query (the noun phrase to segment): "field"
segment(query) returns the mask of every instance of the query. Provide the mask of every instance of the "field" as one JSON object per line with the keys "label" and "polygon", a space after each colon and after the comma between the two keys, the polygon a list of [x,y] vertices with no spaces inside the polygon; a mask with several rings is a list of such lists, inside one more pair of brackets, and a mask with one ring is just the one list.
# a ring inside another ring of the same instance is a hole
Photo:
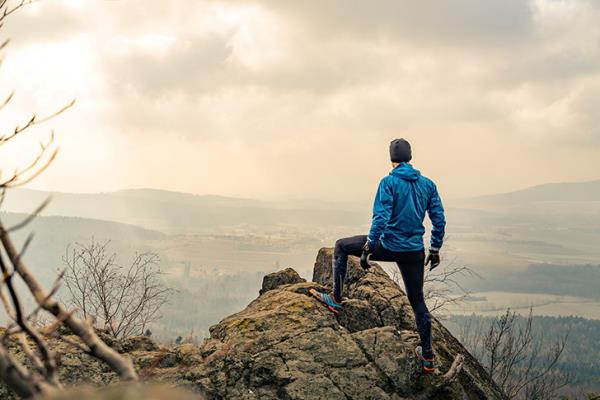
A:
{"label": "field", "polygon": [[485,316],[493,316],[503,312],[508,308],[520,314],[525,315],[529,313],[530,306],[533,306],[535,315],[558,316],[576,316],[588,319],[596,319],[600,320],[600,301],[593,299],[583,297],[567,296],[563,296],[548,294],[526,293],[516,293],[496,291],[490,292],[482,292],[472,293],[471,299],[450,307],[448,311],[452,314],[459,315],[466,315],[475,314]]}

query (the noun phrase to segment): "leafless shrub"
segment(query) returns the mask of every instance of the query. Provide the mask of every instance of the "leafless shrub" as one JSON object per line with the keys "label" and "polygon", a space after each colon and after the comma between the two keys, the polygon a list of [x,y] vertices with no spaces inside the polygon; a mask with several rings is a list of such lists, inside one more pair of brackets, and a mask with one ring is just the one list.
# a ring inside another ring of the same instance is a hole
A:
{"label": "leafless shrub", "polygon": [[441,315],[446,311],[448,307],[463,302],[472,293],[459,282],[461,278],[478,276],[478,274],[469,267],[456,263],[456,258],[448,263],[444,263],[436,268],[432,271],[426,269],[424,281],[424,295],[430,312]]}
{"label": "leafless shrub", "polygon": [[[429,311],[438,317],[443,317],[449,306],[455,305],[464,301],[472,293],[459,282],[460,278],[469,277],[475,277],[479,275],[470,268],[459,264],[454,259],[449,262],[442,260],[442,264],[432,271],[426,268],[424,279],[424,295]],[[397,267],[388,268],[388,273],[399,286],[403,288],[403,282],[401,274]]]}
{"label": "leafless shrub", "polygon": [[531,308],[528,316],[521,324],[517,314],[508,310],[503,314],[493,319],[489,325],[484,325],[481,320],[477,324],[471,321],[460,328],[459,339],[482,364],[492,378],[511,399],[543,400],[556,398],[559,391],[571,382],[572,377],[557,370],[557,366],[564,351],[568,338],[568,334],[556,340],[551,347],[551,351],[543,351],[545,342],[544,333],[535,334],[533,327],[533,308]]}
{"label": "leafless shrub", "polygon": [[167,301],[173,290],[165,286],[161,278],[162,274],[158,266],[159,256],[154,253],[140,253],[136,255],[130,265],[126,267],[119,265],[116,261],[116,254],[108,252],[109,241],[101,243],[92,239],[88,245],[78,244],[68,250],[63,258],[66,269],[64,281],[69,292],[72,305],[77,308],[84,318],[90,318],[112,336],[120,338],[143,333],[149,324],[160,318],[160,309]]}
{"label": "leafless shrub", "polygon": [[[44,339],[51,336],[62,339],[104,362],[124,380],[137,380],[137,375],[130,360],[123,357],[100,340],[91,325],[75,316],[75,312],[66,308],[53,297],[59,286],[61,274],[49,292],[43,287],[23,260],[23,256],[33,236],[29,235],[22,248],[18,250],[11,237],[11,233],[26,226],[48,204],[48,200],[42,204],[29,216],[15,226],[7,227],[0,220],[0,270],[2,277],[0,284],[0,299],[7,314],[13,321],[7,328],[0,331],[0,379],[19,396],[26,398],[50,394],[60,390],[62,386],[58,379],[56,358]],[[0,172],[0,206],[7,189],[24,185],[42,173],[52,162],[57,154],[53,132],[47,141],[40,144],[40,149],[37,155],[21,169],[17,169],[6,177]],[[0,149],[31,128],[60,114],[73,105],[73,101],[47,117],[40,118],[35,114],[23,124],[19,124],[9,133],[0,133]],[[26,313],[14,282],[17,277],[21,279],[38,305],[32,313]],[[8,4],[8,0],[0,0],[0,29],[7,17],[31,1],[24,0]],[[8,351],[8,342],[12,336],[16,338],[31,367],[27,368]],[[43,329],[39,328],[34,322],[42,310],[52,316],[52,323]],[[64,323],[81,341],[74,342],[58,335],[58,327]],[[12,92],[0,104],[0,110],[4,109],[14,96]],[[9,40],[0,43],[0,51],[4,50]]]}

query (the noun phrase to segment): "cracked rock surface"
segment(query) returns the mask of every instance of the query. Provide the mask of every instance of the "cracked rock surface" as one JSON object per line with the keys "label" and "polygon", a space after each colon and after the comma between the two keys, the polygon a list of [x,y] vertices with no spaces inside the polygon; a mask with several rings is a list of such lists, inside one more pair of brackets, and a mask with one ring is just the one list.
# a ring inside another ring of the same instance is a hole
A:
{"label": "cracked rock surface", "polygon": [[[309,295],[308,289],[329,290],[333,250],[325,247],[318,253],[313,274],[313,282],[305,282],[291,269],[268,275],[265,279],[261,294],[243,310],[224,319],[210,329],[210,337],[199,347],[184,345],[173,348],[161,348],[129,340],[128,346],[117,344],[130,355],[146,380],[162,382],[193,390],[200,398],[213,399],[420,399],[506,399],[478,363],[437,320],[433,321],[434,348],[442,373],[446,372],[457,354],[465,355],[463,369],[450,384],[439,385],[442,376],[424,376],[419,374],[414,357],[414,349],[419,341],[411,308],[403,291],[377,264],[367,272],[361,269],[355,256],[349,259],[344,308],[338,317]],[[116,379],[101,365],[70,349],[60,357],[61,361],[77,360],[77,375],[72,377],[61,373],[64,383],[87,382],[104,384]]]}

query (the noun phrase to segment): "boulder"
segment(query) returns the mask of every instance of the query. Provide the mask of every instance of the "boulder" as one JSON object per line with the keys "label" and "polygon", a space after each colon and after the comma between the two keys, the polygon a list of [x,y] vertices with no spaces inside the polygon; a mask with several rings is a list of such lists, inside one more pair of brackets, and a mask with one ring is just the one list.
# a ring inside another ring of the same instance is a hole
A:
{"label": "boulder", "polygon": [[144,336],[132,336],[121,341],[120,352],[130,353],[136,351],[154,351],[158,350],[158,346],[148,337]]}
{"label": "boulder", "polygon": [[306,282],[306,280],[300,277],[300,276],[294,269],[290,268],[286,268],[286,269],[266,275],[263,279],[262,287],[258,294],[262,294],[261,295],[267,292],[267,291],[275,289],[283,285],[293,284],[302,282]]}

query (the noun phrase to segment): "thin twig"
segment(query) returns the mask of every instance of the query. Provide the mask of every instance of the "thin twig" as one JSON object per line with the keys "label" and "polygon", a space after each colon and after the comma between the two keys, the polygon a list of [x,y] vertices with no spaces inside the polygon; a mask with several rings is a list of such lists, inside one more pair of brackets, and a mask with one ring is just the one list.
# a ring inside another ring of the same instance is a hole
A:
{"label": "thin twig", "polygon": [[0,136],[0,145],[11,140],[18,135],[28,129],[36,125],[47,121],[61,114],[74,105],[77,99],[73,99],[72,101],[55,112],[39,119],[35,113],[24,125],[15,127],[12,133],[3,135]]}
{"label": "thin twig", "polygon": [[7,230],[9,233],[21,229],[27,225],[31,222],[48,206],[51,201],[51,197],[47,197],[34,211],[34,212],[29,215],[23,220],[15,225],[8,228]]}

